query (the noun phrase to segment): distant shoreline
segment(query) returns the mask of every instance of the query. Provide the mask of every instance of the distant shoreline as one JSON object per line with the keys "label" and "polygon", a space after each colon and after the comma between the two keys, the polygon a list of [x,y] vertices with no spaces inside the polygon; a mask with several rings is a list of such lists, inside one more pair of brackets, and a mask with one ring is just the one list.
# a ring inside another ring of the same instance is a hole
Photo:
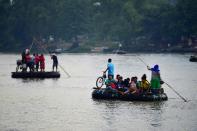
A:
{"label": "distant shoreline", "polygon": [[[157,54],[161,53],[166,54],[173,53],[177,54],[192,53],[197,53],[197,50],[191,51],[180,50],[176,51],[127,51],[125,54],[141,53],[145,53],[146,54],[150,53]],[[78,54],[82,53],[86,54],[84,53],[97,54],[115,54],[117,53],[109,52],[93,52],[89,51],[85,52],[84,51],[80,52],[81,51],[75,52],[70,51],[68,52],[67,50],[66,52],[58,53],[61,54]],[[21,52],[13,51],[8,51],[4,52],[0,52],[0,54],[21,54]],[[41,52],[40,53],[48,54],[50,53]],[[33,54],[35,51],[32,51]],[[35,52],[38,53],[40,52]],[[122,55],[121,53],[120,55]]]}

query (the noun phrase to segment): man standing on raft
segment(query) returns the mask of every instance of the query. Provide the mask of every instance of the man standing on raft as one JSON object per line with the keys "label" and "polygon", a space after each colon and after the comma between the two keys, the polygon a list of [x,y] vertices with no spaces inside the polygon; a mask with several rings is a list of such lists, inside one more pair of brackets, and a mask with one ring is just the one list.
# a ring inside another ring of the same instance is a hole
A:
{"label": "man standing on raft", "polygon": [[56,68],[56,72],[57,72],[58,66],[58,60],[56,55],[55,54],[54,52],[51,56],[51,59],[53,60],[53,64],[52,68],[54,72],[54,68]]}
{"label": "man standing on raft", "polygon": [[108,60],[107,68],[104,72],[105,74],[107,70],[108,72],[108,79],[111,74],[112,78],[114,78],[114,64],[112,63],[112,59],[110,57]]}

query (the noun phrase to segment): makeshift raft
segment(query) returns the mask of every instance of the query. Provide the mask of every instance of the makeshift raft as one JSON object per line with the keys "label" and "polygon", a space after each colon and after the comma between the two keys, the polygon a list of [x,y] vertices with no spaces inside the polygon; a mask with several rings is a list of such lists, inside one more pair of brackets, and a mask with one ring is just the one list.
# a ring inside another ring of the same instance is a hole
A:
{"label": "makeshift raft", "polygon": [[191,62],[197,62],[197,56],[191,56],[189,60]]}
{"label": "makeshift raft", "polygon": [[167,93],[157,94],[143,94],[137,95],[131,94],[121,95],[120,93],[113,91],[110,90],[105,88],[101,88],[103,89],[94,89],[94,91],[92,93],[92,98],[97,99],[112,100],[116,100],[133,101],[164,101],[168,100],[168,98],[166,94]]}
{"label": "makeshift raft", "polygon": [[12,78],[60,78],[60,73],[58,72],[12,72]]}

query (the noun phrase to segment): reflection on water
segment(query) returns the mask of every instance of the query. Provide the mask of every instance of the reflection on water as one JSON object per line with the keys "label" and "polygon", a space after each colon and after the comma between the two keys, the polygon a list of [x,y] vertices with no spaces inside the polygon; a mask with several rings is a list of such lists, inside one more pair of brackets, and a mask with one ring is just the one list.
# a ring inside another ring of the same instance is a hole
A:
{"label": "reflection on water", "polygon": [[[22,79],[18,78],[16,79],[21,80],[21,82],[25,83],[29,83],[33,84],[35,82],[36,83],[37,82],[41,82],[45,80],[44,78],[24,78]],[[51,80],[55,82],[56,81],[58,81],[58,78],[52,78]]]}
{"label": "reflection on water", "polygon": [[[80,130],[89,131],[104,130],[108,131],[147,130],[184,130],[197,131],[197,115],[193,115],[197,113],[197,87],[197,63],[189,63],[189,55],[169,54],[138,54],[148,65],[160,64],[162,78],[175,88],[183,96],[191,101],[187,102],[183,102],[172,90],[165,85],[163,85],[164,91],[168,94],[169,100],[164,102],[138,102],[118,101],[96,100],[91,98],[92,87],[94,87],[96,78],[101,75],[102,71],[106,68],[106,60],[111,57],[115,66],[115,72],[120,74],[125,77],[138,76],[139,79],[145,72],[150,81],[150,73],[146,68],[143,63],[132,54],[123,55],[81,54],[60,54],[59,59],[60,63],[71,76],[70,79],[60,68],[61,78],[57,79],[11,79],[11,72],[15,70],[15,65],[13,65],[18,57],[14,55],[0,55],[1,62],[0,65],[0,118],[0,130],[14,131],[39,130]],[[52,63],[51,62],[50,56],[46,56],[46,69],[51,70]]]}
{"label": "reflection on water", "polygon": [[[117,127],[113,129],[115,129],[119,127],[115,125],[118,123],[121,124],[122,122],[126,124],[127,122],[129,125],[130,121],[132,123],[134,123],[136,119],[136,121],[140,121],[134,127],[139,125],[143,123],[143,121],[145,121],[149,123],[149,126],[156,127],[161,127],[164,120],[163,116],[162,115],[165,110],[165,102],[133,102],[123,101],[119,101],[111,100],[113,101],[105,100],[97,100],[93,99],[95,106],[97,106],[102,109],[101,112],[102,120],[106,122],[110,127]],[[124,129],[128,129],[130,128],[126,128]]]}

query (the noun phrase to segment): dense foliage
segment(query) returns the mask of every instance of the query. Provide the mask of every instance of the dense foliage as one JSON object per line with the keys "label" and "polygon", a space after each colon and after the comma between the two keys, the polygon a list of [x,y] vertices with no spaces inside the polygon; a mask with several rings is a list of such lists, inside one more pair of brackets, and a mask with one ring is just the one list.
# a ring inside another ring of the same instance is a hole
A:
{"label": "dense foliage", "polygon": [[159,43],[164,45],[168,43],[177,44],[180,39],[184,37],[187,38],[197,35],[197,24],[196,20],[197,16],[197,0],[9,0],[0,0],[0,50],[3,51],[8,50],[12,51],[29,46],[33,38],[47,39],[52,35],[56,40],[61,39],[66,41],[70,41],[78,36],[85,36],[91,41],[117,41],[122,43],[125,48],[129,47],[130,45],[154,43],[155,44]]}

